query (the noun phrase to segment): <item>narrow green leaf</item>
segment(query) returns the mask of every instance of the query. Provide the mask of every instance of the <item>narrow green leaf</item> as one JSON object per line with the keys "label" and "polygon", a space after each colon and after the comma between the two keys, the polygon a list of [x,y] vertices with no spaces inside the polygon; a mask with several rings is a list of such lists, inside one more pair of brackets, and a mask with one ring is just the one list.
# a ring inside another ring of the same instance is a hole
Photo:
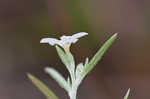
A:
{"label": "narrow green leaf", "polygon": [[59,56],[61,60],[64,64],[65,65],[69,72],[74,71],[75,67],[75,64],[73,55],[71,53],[67,53],[67,54],[58,46],[56,46],[56,49]]}
{"label": "narrow green leaf", "polygon": [[73,55],[69,52],[67,55],[68,59],[70,63],[71,68],[74,70],[75,66],[75,63]]}
{"label": "narrow green leaf", "polygon": [[58,99],[56,95],[42,82],[32,75],[28,73],[27,75],[28,77],[37,88],[44,94],[47,99]]}
{"label": "narrow green leaf", "polygon": [[76,79],[80,78],[83,71],[84,65],[83,67],[83,63],[81,63],[77,65],[76,72]]}
{"label": "narrow green leaf", "polygon": [[87,76],[85,75],[90,72],[95,66],[102,57],[106,51],[117,37],[117,33],[115,34],[108,40],[107,40],[99,50],[91,60],[88,65],[86,65],[83,72],[83,76]]}
{"label": "narrow green leaf", "polygon": [[86,58],[84,66],[86,66],[89,62],[89,58]]}
{"label": "narrow green leaf", "polygon": [[46,67],[45,70],[51,77],[52,75],[52,78],[56,80],[60,86],[66,90],[67,91],[69,91],[70,88],[66,81],[61,74],[54,69],[49,67]]}
{"label": "narrow green leaf", "polygon": [[59,56],[62,62],[67,66],[71,65],[70,64],[69,60],[66,54],[61,48],[56,45],[56,49]]}
{"label": "narrow green leaf", "polygon": [[125,96],[124,95],[124,99],[128,99],[128,97],[130,93],[130,88],[129,88]]}

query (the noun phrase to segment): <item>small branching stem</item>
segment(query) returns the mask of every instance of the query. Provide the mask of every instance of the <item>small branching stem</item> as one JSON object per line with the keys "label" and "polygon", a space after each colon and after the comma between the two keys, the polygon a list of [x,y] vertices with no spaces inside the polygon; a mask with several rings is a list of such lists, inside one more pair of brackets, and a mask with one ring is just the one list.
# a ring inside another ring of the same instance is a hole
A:
{"label": "small branching stem", "polygon": [[77,89],[77,87],[75,83],[76,81],[75,72],[76,71],[72,70],[70,72],[71,80],[71,84],[72,82],[71,87],[71,88],[68,93],[70,98],[71,99],[76,99]]}
{"label": "small branching stem", "polygon": [[[71,87],[68,93],[68,94],[70,98],[71,99],[76,99],[77,90],[77,86],[78,86],[76,82],[77,82],[75,72],[75,67],[73,63],[71,67],[70,69],[69,67],[69,71],[71,79]],[[70,62],[74,63],[74,60],[73,60]],[[70,52],[70,54],[71,54],[71,53]]]}
{"label": "small branching stem", "polygon": [[[69,91],[69,97],[70,97],[70,99],[76,99],[76,95],[77,95],[77,87],[78,87],[77,83],[76,83],[76,79],[74,79],[74,81],[72,81],[72,85],[70,91]],[[74,77],[75,78],[75,77]]]}

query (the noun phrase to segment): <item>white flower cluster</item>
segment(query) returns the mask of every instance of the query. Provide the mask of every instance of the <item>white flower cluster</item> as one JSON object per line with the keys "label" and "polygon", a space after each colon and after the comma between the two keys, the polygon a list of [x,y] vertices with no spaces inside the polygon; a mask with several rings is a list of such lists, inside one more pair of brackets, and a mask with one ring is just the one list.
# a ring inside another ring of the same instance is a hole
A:
{"label": "white flower cluster", "polygon": [[80,38],[86,35],[87,35],[89,34],[85,32],[81,32],[76,34],[75,34],[71,36],[65,36],[65,35],[60,37],[60,40],[59,40],[55,38],[45,38],[41,39],[40,43],[49,43],[51,46],[58,45],[62,47],[67,46],[65,45],[69,45],[73,43],[76,43],[79,39]]}

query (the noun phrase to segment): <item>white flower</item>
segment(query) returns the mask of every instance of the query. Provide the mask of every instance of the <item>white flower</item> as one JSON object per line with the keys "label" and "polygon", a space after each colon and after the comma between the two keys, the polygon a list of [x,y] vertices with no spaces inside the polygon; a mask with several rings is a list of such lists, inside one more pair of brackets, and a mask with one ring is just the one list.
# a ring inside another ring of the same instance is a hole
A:
{"label": "white flower", "polygon": [[65,50],[66,48],[69,49],[71,44],[74,43],[76,43],[79,39],[80,38],[86,35],[87,35],[89,34],[85,32],[81,32],[76,34],[75,34],[71,36],[65,36],[65,35],[60,37],[60,40],[59,40],[55,38],[45,38],[41,39],[40,43],[49,43],[51,46],[58,45],[64,48]]}

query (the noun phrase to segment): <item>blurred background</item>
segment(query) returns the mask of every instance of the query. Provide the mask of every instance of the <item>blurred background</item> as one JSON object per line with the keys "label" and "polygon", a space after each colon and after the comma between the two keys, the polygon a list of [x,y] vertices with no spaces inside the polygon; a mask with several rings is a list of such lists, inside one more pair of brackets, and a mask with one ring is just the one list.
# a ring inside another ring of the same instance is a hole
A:
{"label": "blurred background", "polygon": [[46,66],[54,67],[66,77],[67,77],[67,71],[57,55],[55,48],[48,45],[48,44],[39,44],[40,39],[46,37],[58,37],[64,35],[71,35],[78,32],[89,32],[88,36],[81,38],[79,42],[73,45],[71,49],[76,59],[76,63],[82,62],[87,56],[91,59],[105,41],[112,35],[118,31],[119,36],[115,43],[110,48],[96,67],[86,78],[81,85],[78,92],[78,99],[122,99],[128,88],[131,88],[131,93],[128,99],[149,99],[150,97],[150,52],[150,34],[149,36],[150,28],[150,11],[149,0],[78,0],[0,0],[0,99],[46,99],[27,78],[26,73],[28,72],[36,76],[46,84],[62,99],[69,99],[65,91],[61,88],[58,85],[54,80],[43,71]]}

